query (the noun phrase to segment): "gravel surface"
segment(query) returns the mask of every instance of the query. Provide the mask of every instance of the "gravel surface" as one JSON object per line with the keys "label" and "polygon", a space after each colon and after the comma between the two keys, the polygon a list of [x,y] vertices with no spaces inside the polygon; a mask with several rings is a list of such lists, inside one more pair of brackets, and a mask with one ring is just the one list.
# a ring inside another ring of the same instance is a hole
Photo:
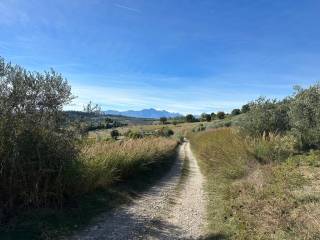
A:
{"label": "gravel surface", "polygon": [[[153,187],[138,198],[130,205],[121,207],[100,217],[88,228],[70,238],[74,240],[81,239],[87,240],[100,239],[199,239],[204,234],[205,204],[205,195],[203,187],[203,177],[200,171],[196,160],[191,152],[189,142],[184,142],[178,149],[179,153],[178,157],[168,174]],[[187,174],[182,175],[182,172]]]}

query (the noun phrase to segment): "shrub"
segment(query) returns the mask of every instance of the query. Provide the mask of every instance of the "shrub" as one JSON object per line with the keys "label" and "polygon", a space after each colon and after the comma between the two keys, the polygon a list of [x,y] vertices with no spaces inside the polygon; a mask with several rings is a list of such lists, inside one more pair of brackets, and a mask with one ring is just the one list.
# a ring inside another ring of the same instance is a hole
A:
{"label": "shrub", "polygon": [[171,129],[167,127],[164,127],[162,128],[157,131],[157,135],[159,136],[168,137],[172,136],[174,133],[175,132]]}
{"label": "shrub", "polygon": [[216,119],[216,115],[213,111],[210,115],[211,115],[211,120],[215,120]]}
{"label": "shrub", "polygon": [[186,115],[186,122],[195,122],[196,121],[195,117],[191,114],[187,114],[189,115]]}
{"label": "shrub", "polygon": [[0,59],[0,161],[1,168],[0,175],[0,205],[6,215],[23,208],[32,207],[40,207],[52,205],[60,205],[65,196],[68,195],[72,183],[69,179],[71,172],[76,166],[77,151],[75,147],[73,132],[64,128],[64,116],[62,112],[63,106],[72,100],[71,89],[66,80],[59,74],[53,71],[41,73],[37,72],[31,73],[20,67],[5,63],[3,59]]}
{"label": "shrub", "polygon": [[250,105],[248,104],[244,104],[246,105],[243,105],[241,109],[241,113],[245,113],[249,111],[250,109]]}
{"label": "shrub", "polygon": [[225,113],[223,112],[218,112],[217,114],[217,118],[220,119],[224,119],[225,117]]}
{"label": "shrub", "polygon": [[167,118],[166,117],[162,117],[161,116],[160,121],[162,124],[166,124],[167,122]]}
{"label": "shrub", "polygon": [[233,114],[233,116],[241,114],[241,113],[240,109],[233,109],[231,113],[232,116]]}
{"label": "shrub", "polygon": [[255,136],[264,134],[268,135],[271,132],[284,132],[289,130],[289,118],[288,114],[289,108],[289,100],[286,100],[279,102],[275,100],[271,100],[263,98],[260,98],[254,102],[250,104],[250,111],[246,114],[245,121],[243,121],[243,128],[250,134]]}
{"label": "shrub", "polygon": [[320,148],[320,88],[320,84],[317,84],[307,89],[297,89],[297,90],[290,104],[290,109],[289,113],[290,119],[290,125],[292,129],[293,134],[300,140],[300,144],[302,148]]}
{"label": "shrub", "polygon": [[115,129],[111,131],[110,134],[111,137],[116,140],[119,135],[120,137],[120,134],[118,130]]}
{"label": "shrub", "polygon": [[232,122],[230,121],[226,121],[224,124],[225,127],[230,127],[232,124]]}
{"label": "shrub", "polygon": [[201,116],[201,121],[205,121],[210,122],[211,120],[211,115],[210,114],[202,113]]}

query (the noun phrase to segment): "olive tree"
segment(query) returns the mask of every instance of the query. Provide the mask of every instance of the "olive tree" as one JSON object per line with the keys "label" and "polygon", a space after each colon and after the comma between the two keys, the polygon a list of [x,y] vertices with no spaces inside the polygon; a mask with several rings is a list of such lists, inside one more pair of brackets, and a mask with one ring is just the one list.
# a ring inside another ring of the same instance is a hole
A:
{"label": "olive tree", "polygon": [[65,127],[63,111],[63,106],[72,100],[71,88],[66,80],[59,74],[52,70],[44,73],[30,72],[19,66],[15,66],[0,59],[0,163],[1,167],[0,176],[0,206],[3,206],[3,211],[7,213],[14,209],[31,206],[36,207],[45,206],[49,204],[59,204],[65,195],[65,190],[72,183],[67,180],[69,171],[73,166],[77,155],[77,151],[74,144],[74,134]]}
{"label": "olive tree", "polygon": [[233,109],[231,113],[232,117],[233,116],[241,114],[241,113],[240,109]]}
{"label": "olive tree", "polygon": [[159,119],[162,124],[166,124],[167,122],[167,118],[165,117],[160,117],[160,119]]}
{"label": "olive tree", "polygon": [[320,85],[319,83],[307,89],[304,89],[296,87],[296,91],[294,95],[290,104],[290,109],[289,113],[290,119],[290,125],[294,134],[300,141],[301,147],[306,148],[320,147]]}
{"label": "olive tree", "polygon": [[221,111],[217,113],[217,118],[220,119],[224,119],[225,117],[225,113]]}
{"label": "olive tree", "polygon": [[196,121],[195,117],[191,114],[190,114],[186,115],[185,119],[186,117],[186,122],[195,122]]}
{"label": "olive tree", "polygon": [[284,132],[289,130],[289,118],[288,114],[290,101],[287,99],[280,101],[269,99],[264,98],[260,98],[250,104],[250,111],[246,113],[245,120],[243,122],[243,126],[246,131],[252,135],[256,135],[267,134],[267,135],[271,132]]}

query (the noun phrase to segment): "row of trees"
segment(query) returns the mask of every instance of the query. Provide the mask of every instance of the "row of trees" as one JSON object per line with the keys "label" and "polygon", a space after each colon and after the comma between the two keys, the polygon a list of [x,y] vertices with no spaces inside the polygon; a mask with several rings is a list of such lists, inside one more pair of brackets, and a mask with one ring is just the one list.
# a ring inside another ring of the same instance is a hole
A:
{"label": "row of trees", "polygon": [[[215,120],[221,120],[227,117],[228,116],[235,116],[243,113],[247,113],[250,109],[250,104],[246,104],[242,106],[241,110],[239,109],[233,109],[230,114],[220,111],[216,113],[212,112],[211,114],[205,113],[203,113],[199,116],[201,117],[195,117],[194,115],[190,114],[188,114],[184,117],[179,117],[172,119],[171,119],[173,124],[181,122],[198,122],[202,121],[202,122],[206,121],[209,122]],[[167,117],[161,117],[159,120],[161,124],[166,124],[169,122]]]}
{"label": "row of trees", "polygon": [[[201,115],[199,120],[202,121],[206,121],[208,122],[219,119],[221,120],[230,115],[233,116],[239,115],[239,114],[248,112],[250,108],[249,104],[247,104],[242,106],[241,110],[239,109],[233,109],[230,114],[228,114],[222,111],[220,111],[216,113],[212,112],[211,114],[203,113]],[[198,120],[191,114],[188,114],[186,117],[186,121],[189,122],[194,122]]]}
{"label": "row of trees", "polygon": [[284,134],[289,134],[293,136],[299,144],[301,149],[320,148],[320,85],[319,83],[306,89],[296,87],[293,95],[285,99],[280,101],[264,98],[260,98],[249,104],[250,110],[246,115],[246,119],[243,123],[244,129],[252,135],[259,135],[263,134],[267,135],[272,132]]}

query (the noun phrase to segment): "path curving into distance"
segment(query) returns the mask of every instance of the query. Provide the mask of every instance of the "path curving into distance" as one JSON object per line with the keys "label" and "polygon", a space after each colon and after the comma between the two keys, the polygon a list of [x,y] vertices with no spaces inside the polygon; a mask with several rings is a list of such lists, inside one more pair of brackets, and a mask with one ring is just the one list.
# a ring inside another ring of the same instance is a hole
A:
{"label": "path curving into distance", "polygon": [[196,160],[191,151],[189,142],[185,142],[178,147],[179,154],[177,159],[169,172],[154,186],[134,200],[132,204],[118,208],[99,217],[92,225],[70,238],[73,240],[90,240],[115,239],[119,240],[130,239],[198,239],[204,235],[205,221],[205,208],[206,200],[203,186],[204,180]]}

